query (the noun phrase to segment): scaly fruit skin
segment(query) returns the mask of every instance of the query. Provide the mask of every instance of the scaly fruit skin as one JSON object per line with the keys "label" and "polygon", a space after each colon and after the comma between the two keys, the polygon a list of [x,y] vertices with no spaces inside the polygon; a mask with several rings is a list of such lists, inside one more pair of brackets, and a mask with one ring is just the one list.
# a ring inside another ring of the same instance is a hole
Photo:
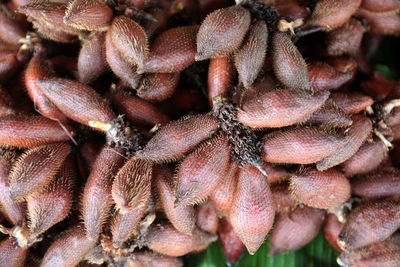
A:
{"label": "scaly fruit skin", "polygon": [[229,213],[229,219],[233,228],[246,247],[250,254],[254,254],[262,244],[265,238],[272,226],[275,215],[275,207],[271,191],[266,178],[259,170],[254,167],[246,164],[239,172],[237,189],[235,195],[234,201]]}
{"label": "scaly fruit skin", "polygon": [[232,264],[236,262],[239,258],[245,251],[246,247],[245,246],[238,236],[234,230],[232,226],[226,218],[222,218],[220,222],[220,226],[218,230],[218,234],[219,240],[224,251],[224,253],[228,261]]}
{"label": "scaly fruit skin", "polygon": [[324,234],[325,238],[330,244],[333,247],[338,251],[343,251],[343,250],[340,246],[338,237],[343,227],[343,223],[339,222],[335,214],[329,214],[325,222],[324,229]]}
{"label": "scaly fruit skin", "polygon": [[238,49],[242,42],[249,27],[251,18],[250,17],[250,12],[239,5],[223,8],[215,11],[208,15],[201,25],[197,37],[197,47],[196,60],[203,60],[217,57],[226,56]]}
{"label": "scaly fruit skin", "polygon": [[400,200],[382,199],[378,199],[376,200],[368,201],[361,204],[351,211],[342,230],[339,235],[341,247],[347,250],[357,249],[384,240],[393,234],[400,226]]}
{"label": "scaly fruit skin", "polygon": [[20,248],[15,242],[14,240],[10,238],[6,238],[0,242],[0,260],[1,264],[6,263],[7,266],[12,267],[20,267],[24,266],[24,263],[28,253],[28,250],[24,248]]}
{"label": "scaly fruit skin", "polygon": [[331,90],[339,88],[348,82],[353,78],[353,74],[350,72],[341,72],[336,70],[328,64],[320,62],[311,62],[308,66],[310,88],[315,91]]}
{"label": "scaly fruit skin", "polygon": [[219,58],[214,58],[210,60],[208,72],[208,99],[211,106],[213,106],[213,101],[215,97],[220,96],[226,97],[229,95],[233,81],[234,74],[234,70],[233,65],[229,57],[217,57]]}
{"label": "scaly fruit skin", "polygon": [[215,208],[212,202],[210,201],[209,201],[197,207],[196,213],[197,217],[196,224],[200,229],[206,232],[213,234],[217,234],[217,231],[219,227],[219,219]]}

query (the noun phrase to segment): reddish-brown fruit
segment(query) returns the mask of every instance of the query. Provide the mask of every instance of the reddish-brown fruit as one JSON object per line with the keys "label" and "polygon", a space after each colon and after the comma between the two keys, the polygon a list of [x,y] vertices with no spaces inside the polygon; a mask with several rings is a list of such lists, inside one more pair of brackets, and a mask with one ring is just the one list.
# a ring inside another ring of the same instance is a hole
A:
{"label": "reddish-brown fruit", "polygon": [[177,188],[175,204],[177,206],[194,204],[200,202],[208,197],[213,191],[223,180],[227,172],[229,166],[230,150],[227,138],[223,135],[219,135],[209,140],[205,141],[193,152],[183,160],[178,169],[176,177],[177,181]]}
{"label": "reddish-brown fruit", "polygon": [[179,258],[166,256],[150,252],[134,252],[128,261],[128,266],[135,267],[141,267],[139,266],[148,267],[157,267],[161,266],[166,267],[182,267],[183,265],[181,261],[178,259]]}
{"label": "reddish-brown fruit", "polygon": [[271,186],[271,190],[275,204],[277,214],[278,213],[286,213],[291,211],[295,209],[297,205],[297,203],[293,196],[290,192],[289,188],[289,184],[286,182],[282,182],[284,183],[275,184]]}
{"label": "reddish-brown fruit", "polygon": [[324,229],[324,236],[331,246],[333,246],[336,250],[341,251],[342,251],[342,249],[339,244],[339,240],[338,237],[343,227],[342,223],[338,221],[337,217],[333,214],[329,214],[325,222]]}
{"label": "reddish-brown fruit", "polygon": [[0,82],[6,82],[11,77],[19,70],[21,65],[15,53],[14,52],[10,52],[0,58]]}
{"label": "reddish-brown fruit", "polygon": [[92,240],[97,240],[109,215],[110,209],[113,203],[112,200],[111,192],[114,176],[122,165],[125,159],[121,156],[122,150],[105,146],[101,151],[94,162],[94,163],[83,192],[82,203],[82,215],[87,237]]}
{"label": "reddish-brown fruit", "polygon": [[208,138],[218,129],[218,124],[214,116],[206,114],[201,115],[186,117],[180,120],[171,122],[163,127],[152,137],[143,150],[137,152],[137,157],[140,158],[157,162],[169,161],[179,159],[199,144],[199,143]]}
{"label": "reddish-brown fruit", "polygon": [[35,107],[41,115],[51,119],[60,121],[65,122],[67,118],[43,93],[38,86],[37,81],[39,79],[47,79],[55,76],[54,74],[45,60],[42,52],[36,52],[30,61],[27,67],[24,75],[25,85],[29,96]]}
{"label": "reddish-brown fruit", "polygon": [[11,198],[14,200],[18,200],[41,190],[50,183],[61,167],[68,154],[70,153],[71,149],[70,144],[59,143],[30,149],[18,158],[10,173],[9,180],[10,180]]}
{"label": "reddish-brown fruit", "polygon": [[289,177],[289,172],[284,167],[277,164],[275,164],[263,163],[263,168],[267,173],[268,174],[267,179],[268,183],[272,184],[281,182],[282,181]]}
{"label": "reddish-brown fruit", "polygon": [[342,169],[347,177],[359,174],[364,174],[369,172],[377,168],[387,155],[387,148],[380,140],[372,142],[365,142],[355,154],[350,158],[341,164]]}
{"label": "reddish-brown fruit", "polygon": [[208,201],[208,202],[197,207],[196,213],[197,217],[196,224],[199,228],[200,229],[206,232],[213,234],[217,234],[217,232],[219,225],[219,219],[215,208],[211,201]]}
{"label": "reddish-brown fruit", "polygon": [[400,200],[382,199],[381,199],[371,201],[362,203],[351,211],[339,236],[341,247],[347,250],[351,250],[356,249],[384,240],[393,234],[400,226]]}
{"label": "reddish-brown fruit", "polygon": [[338,207],[349,199],[351,195],[351,190],[350,183],[342,173],[334,169],[331,169],[321,172],[314,169],[310,169],[300,172],[299,174],[295,175],[290,178],[290,190],[297,201],[311,207],[322,209],[333,210]]}
{"label": "reddish-brown fruit", "polygon": [[366,20],[368,24],[369,31],[374,34],[383,35],[400,35],[400,22],[399,9],[395,9],[390,11],[381,13],[382,12],[372,12],[368,10],[364,9],[360,9],[356,12],[355,16],[362,19]]}
{"label": "reddish-brown fruit", "polygon": [[25,37],[26,33],[26,32],[23,28],[13,16],[14,15],[11,10],[7,9],[3,4],[0,7],[0,25],[2,25],[2,27],[0,27],[0,40],[11,45],[15,46],[19,46],[19,40],[24,37]]}
{"label": "reddish-brown fruit", "polygon": [[136,124],[148,126],[153,126],[157,124],[165,124],[169,122],[170,118],[159,110],[156,106],[142,99],[124,92],[121,90],[114,90],[111,92],[111,96],[113,103],[119,111],[125,115],[131,121]]}
{"label": "reddish-brown fruit", "polygon": [[393,235],[385,240],[381,242],[370,245],[362,248],[349,251],[342,252],[337,260],[338,264],[341,266],[354,266],[373,267],[378,266],[383,267],[387,267],[398,266],[400,263],[400,234],[398,233]]}
{"label": "reddish-brown fruit", "polygon": [[220,215],[227,215],[233,203],[234,198],[237,185],[238,177],[238,173],[239,169],[236,162],[232,161],[229,166],[225,176],[222,181],[213,191],[210,195],[210,199],[214,205]]}
{"label": "reddish-brown fruit", "polygon": [[75,0],[70,2],[64,16],[63,20],[66,24],[74,27],[78,29],[90,31],[102,31],[106,30],[111,23],[113,16],[113,11],[104,2],[96,0]]}
{"label": "reddish-brown fruit", "polygon": [[307,65],[304,59],[301,54],[291,40],[288,34],[281,32],[279,32],[274,35],[272,43],[273,47],[272,58],[273,56],[273,66],[274,72],[279,81],[284,85],[289,88],[298,89],[310,89],[309,79],[308,74]]}
{"label": "reddish-brown fruit", "polygon": [[244,252],[246,248],[242,241],[240,239],[235,232],[232,226],[228,221],[227,219],[223,218],[220,222],[220,226],[218,230],[218,232],[219,240],[222,246],[225,255],[227,259],[231,264],[235,263]]}
{"label": "reddish-brown fruit", "polygon": [[105,52],[106,60],[109,66],[116,76],[118,76],[121,80],[129,85],[132,89],[136,89],[139,83],[140,78],[136,72],[136,68],[127,62],[121,55],[112,42],[111,37],[111,32],[109,29],[106,34],[105,41]]}
{"label": "reddish-brown fruit", "polygon": [[277,10],[280,16],[280,17],[289,19],[290,21],[294,21],[297,19],[303,19],[309,16],[310,12],[308,9],[300,5],[300,1],[296,0],[275,0],[274,2],[274,6]]}
{"label": "reddish-brown fruit", "polygon": [[152,165],[151,163],[133,158],[132,158],[126,162],[116,175],[112,187],[112,196],[117,208],[121,213],[125,213],[141,206],[147,202],[150,197],[151,191]]}
{"label": "reddish-brown fruit", "polygon": [[314,62],[309,65],[308,70],[310,82],[311,89],[316,91],[329,90],[340,88],[344,84],[349,81],[353,78],[353,74],[350,72],[341,72],[337,71],[331,66],[325,63],[319,62]]}
{"label": "reddish-brown fruit", "polygon": [[309,27],[322,27],[326,30],[334,29],[346,23],[361,4],[361,0],[323,0],[317,3],[311,17],[306,24]]}
{"label": "reddish-brown fruit", "polygon": [[57,142],[67,141],[74,134],[69,126],[64,130],[57,122],[38,116],[15,116],[11,115],[2,117],[0,121],[0,143],[5,145],[23,147],[34,147]]}
{"label": "reddish-brown fruit", "polygon": [[258,97],[254,97],[243,103],[242,109],[238,109],[237,117],[240,122],[248,126],[257,128],[270,127],[281,127],[288,126],[306,119],[323,105],[329,96],[329,92],[326,91],[313,94],[303,91],[284,89],[276,89],[278,90],[269,91]]}
{"label": "reddish-brown fruit", "polygon": [[246,89],[251,86],[256,79],[264,63],[265,56],[267,51],[268,29],[264,21],[259,21],[252,25],[247,34],[240,49],[236,52],[234,57],[235,65],[239,75],[239,81],[243,84]]}
{"label": "reddish-brown fruit", "polygon": [[362,144],[370,134],[372,130],[372,122],[367,117],[360,115],[355,115],[351,118],[353,119],[353,124],[348,130],[346,134],[345,141],[345,145],[341,148],[335,153],[327,157],[320,161],[316,165],[318,170],[322,171],[337,165],[345,161],[354,155],[358,151]]}
{"label": "reddish-brown fruit", "polygon": [[250,25],[251,18],[250,17],[250,12],[246,9],[239,5],[235,5],[230,7],[219,9],[209,14],[201,25],[197,37],[197,47],[196,60],[203,60],[211,58],[219,57],[228,55],[239,48]]}
{"label": "reddish-brown fruit", "polygon": [[195,62],[196,46],[196,37],[199,27],[200,26],[186,26],[184,27],[180,27],[169,29],[163,32],[155,39],[150,48],[150,53],[149,57],[145,62],[143,68],[138,69],[138,73],[150,72],[163,73],[171,73],[180,72]]}
{"label": "reddish-brown fruit", "polygon": [[4,266],[11,267],[20,267],[25,266],[24,264],[28,251],[27,249],[21,248],[18,246],[12,238],[6,238],[0,242],[0,260],[1,264],[4,264]]}
{"label": "reddish-brown fruit", "polygon": [[157,21],[148,20],[142,21],[142,25],[148,37],[148,39],[151,39],[159,33],[166,28],[168,16],[166,11],[160,8],[152,8],[146,12],[155,18]]}
{"label": "reddish-brown fruit", "polygon": [[106,69],[105,48],[104,50],[105,33],[95,32],[89,35],[88,39],[83,41],[81,49],[79,53],[77,66],[78,70],[78,77],[79,81],[83,83],[88,84],[97,79]]}
{"label": "reddish-brown fruit", "polygon": [[67,79],[55,78],[51,78],[49,79],[43,79],[37,80],[37,83],[42,92],[67,116],[73,120],[83,124],[89,126],[91,121],[109,122],[115,119],[115,115],[104,99],[93,89],[90,87],[75,81]]}
{"label": "reddish-brown fruit", "polygon": [[64,31],[59,28],[54,28],[54,27],[47,24],[43,24],[33,19],[32,23],[34,27],[37,31],[39,33],[44,37],[51,40],[58,42],[65,43],[69,43],[74,41],[77,39],[75,35],[70,34]]}
{"label": "reddish-brown fruit", "polygon": [[175,90],[179,82],[180,74],[178,73],[151,73],[147,74],[141,79],[140,84],[137,90],[137,95],[142,98],[148,101],[161,101],[171,97]]}
{"label": "reddish-brown fruit", "polygon": [[210,105],[213,105],[213,101],[214,97],[219,96],[229,96],[229,95],[233,82],[234,69],[232,65],[231,61],[229,57],[220,57],[218,58],[214,58],[210,60],[208,72],[208,98]]}
{"label": "reddish-brown fruit", "polygon": [[361,8],[364,9],[368,10],[372,12],[386,12],[395,10],[400,8],[400,2],[397,0],[383,0],[379,1],[371,0],[363,0],[361,4]]}
{"label": "reddish-brown fruit", "polygon": [[355,114],[360,112],[364,110],[368,107],[372,105],[374,102],[372,98],[363,94],[359,93],[337,92],[331,94],[331,98],[339,108],[343,110],[345,114]]}
{"label": "reddish-brown fruit", "polygon": [[1,213],[8,221],[14,225],[21,223],[25,220],[25,207],[23,203],[19,203],[15,202],[11,199],[10,192],[9,177],[9,173],[11,169],[12,164],[15,159],[16,155],[14,152],[4,152],[0,157],[0,209]]}
{"label": "reddish-brown fruit", "polygon": [[72,206],[73,198],[73,191],[72,187],[77,178],[76,168],[72,157],[69,157],[59,171],[58,175],[46,186],[41,190],[26,197],[27,207],[27,214],[29,221],[30,238],[34,238],[40,235],[46,231],[51,227],[66,218],[69,213]]}
{"label": "reddish-brown fruit", "polygon": [[0,88],[0,117],[11,115],[15,114],[16,111],[14,107],[14,102],[11,97],[6,90],[1,87]]}
{"label": "reddish-brown fruit", "polygon": [[345,54],[355,55],[358,51],[360,47],[364,32],[364,28],[358,20],[354,19],[350,19],[348,22],[341,27],[329,33],[328,33],[326,42],[327,46],[326,49],[328,54],[332,56],[337,56]]}
{"label": "reddish-brown fruit", "polygon": [[155,175],[154,177],[156,184],[158,196],[162,206],[163,210],[171,224],[179,231],[186,234],[191,234],[195,227],[195,214],[194,207],[190,205],[186,206],[181,206],[175,207],[174,203],[176,195],[176,184],[174,180],[173,173],[168,167],[157,167],[155,171]]}
{"label": "reddish-brown fruit", "polygon": [[179,232],[173,226],[169,224],[158,224],[150,226],[150,227],[145,238],[145,243],[148,248],[154,251],[165,255],[179,257],[177,256],[182,256],[196,250],[201,247],[205,247],[206,246],[217,239],[216,236],[206,233],[197,229],[195,229],[191,235],[187,235]]}
{"label": "reddish-brown fruit", "polygon": [[97,242],[87,239],[83,227],[78,225],[68,230],[56,239],[47,250],[45,254],[41,263],[41,267],[68,266],[76,266],[90,250],[94,248]]}
{"label": "reddish-brown fruit", "polygon": [[276,163],[286,163],[309,164],[317,162],[335,153],[345,145],[346,141],[345,137],[339,135],[334,133],[325,131],[315,127],[302,127],[300,128],[294,128],[283,131],[276,132],[266,136],[263,143],[263,153],[262,157],[264,161]]}
{"label": "reddish-brown fruit", "polygon": [[137,23],[131,19],[125,16],[117,16],[113,21],[111,26],[109,30],[111,33],[111,39],[116,48],[127,61],[132,65],[138,66],[140,68],[144,67],[144,63],[148,56],[148,47],[147,38],[146,34],[141,26]]}
{"label": "reddish-brown fruit", "polygon": [[117,212],[114,216],[111,223],[111,230],[113,246],[117,248],[121,247],[124,243],[126,241],[136,233],[137,229],[136,229],[146,211],[148,202],[148,198],[144,204],[123,214],[121,212]]}
{"label": "reddish-brown fruit", "polygon": [[272,233],[270,247],[268,252],[268,256],[272,256],[280,253],[298,249],[304,246],[316,237],[324,220],[324,211],[308,207],[299,207],[288,214],[281,214],[275,223]]}
{"label": "reddish-brown fruit", "polygon": [[327,126],[328,128],[345,127],[351,126],[353,122],[352,121],[349,116],[344,113],[344,111],[339,108],[333,100],[328,99],[322,107],[311,115],[305,122],[305,124],[309,124],[317,126]]}
{"label": "reddish-brown fruit", "polygon": [[351,179],[352,194],[360,197],[364,199],[379,198],[400,195],[400,173],[396,170],[382,170],[374,173],[368,174],[362,177],[358,177]]}
{"label": "reddish-brown fruit", "polygon": [[273,197],[266,178],[259,170],[254,167],[246,164],[242,169],[239,170],[237,190],[236,191],[234,201],[229,213],[229,219],[232,226],[239,237],[245,245],[250,254],[254,254],[262,244],[265,238],[272,226],[275,215],[275,207]]}

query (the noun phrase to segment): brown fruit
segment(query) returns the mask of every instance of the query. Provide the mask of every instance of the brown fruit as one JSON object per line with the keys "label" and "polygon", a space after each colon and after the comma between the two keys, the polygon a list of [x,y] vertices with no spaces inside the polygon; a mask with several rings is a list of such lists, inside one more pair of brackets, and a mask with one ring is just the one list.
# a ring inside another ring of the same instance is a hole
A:
{"label": "brown fruit", "polygon": [[380,170],[370,174],[364,176],[353,178],[351,180],[352,194],[360,197],[364,199],[379,198],[400,195],[400,173],[396,170],[388,169],[390,170]]}
{"label": "brown fruit", "polygon": [[179,73],[152,73],[148,74],[145,74],[141,80],[139,86],[137,90],[137,94],[139,97],[148,101],[162,101],[170,97],[171,97],[179,83],[180,75]]}

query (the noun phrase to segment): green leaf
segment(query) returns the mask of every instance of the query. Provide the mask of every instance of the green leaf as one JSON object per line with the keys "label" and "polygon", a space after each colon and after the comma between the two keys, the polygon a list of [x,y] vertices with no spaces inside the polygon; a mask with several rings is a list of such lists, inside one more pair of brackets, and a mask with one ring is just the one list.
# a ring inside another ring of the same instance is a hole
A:
{"label": "green leaf", "polygon": [[[265,242],[257,252],[256,254],[252,256],[246,253],[240,260],[233,265],[233,267],[258,267],[262,266],[285,267],[315,267],[322,266],[327,267],[334,266],[338,266],[336,262],[336,258],[338,254],[325,240],[321,233],[317,238],[307,245],[299,250],[277,255],[273,257],[267,257],[268,246],[268,242]],[[196,267],[223,267],[228,265],[221,247],[219,243],[215,242],[209,246],[206,250],[200,253],[184,257],[185,266]]]}

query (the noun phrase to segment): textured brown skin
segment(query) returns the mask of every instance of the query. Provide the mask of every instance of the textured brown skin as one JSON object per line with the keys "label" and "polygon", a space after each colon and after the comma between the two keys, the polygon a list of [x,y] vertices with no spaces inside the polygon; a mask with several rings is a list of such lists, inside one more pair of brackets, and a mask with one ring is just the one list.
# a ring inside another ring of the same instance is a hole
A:
{"label": "textured brown skin", "polygon": [[344,111],[339,108],[333,100],[328,99],[322,107],[311,115],[304,123],[313,125],[317,126],[321,126],[321,125],[334,128],[339,127],[348,127],[352,125],[352,121],[350,117],[344,113]]}
{"label": "textured brown skin", "polygon": [[168,116],[160,111],[157,106],[150,103],[142,99],[124,92],[118,90],[114,90],[111,94],[111,98],[113,102],[116,107],[121,113],[125,114],[128,119],[134,123],[147,126],[153,126],[156,124],[166,124],[171,120]]}
{"label": "textured brown skin", "polygon": [[275,204],[266,178],[259,170],[254,167],[246,164],[239,172],[237,189],[235,195],[234,201],[229,213],[229,220],[238,236],[245,245],[249,253],[253,255],[263,243],[265,238],[272,226],[275,215]]}
{"label": "textured brown skin", "polygon": [[214,97],[219,96],[228,96],[230,92],[233,82],[234,74],[234,70],[233,66],[229,57],[219,57],[217,58],[210,59],[209,67],[208,72],[208,98],[210,105],[213,105],[213,101]]}
{"label": "textured brown skin", "polygon": [[386,158],[387,154],[387,148],[380,140],[372,142],[365,142],[355,154],[350,158],[341,164],[341,167],[345,175],[348,177],[355,175],[368,173],[368,172],[372,171],[378,167],[382,161]]}
{"label": "textured brown skin", "polygon": [[30,149],[18,158],[11,171],[9,176],[10,186],[10,195],[13,200],[19,200],[41,190],[50,183],[61,167],[68,154],[70,153],[71,149],[70,145],[65,143],[54,144]]}
{"label": "textured brown skin", "polygon": [[341,172],[334,169],[331,169],[321,172],[314,169],[310,169],[301,172],[295,175],[290,178],[290,190],[295,199],[299,202],[311,207],[322,209],[332,210],[338,207],[349,199],[351,195],[351,189],[349,181],[346,178]]}
{"label": "textured brown skin", "polygon": [[13,160],[16,156],[14,152],[8,153],[6,153],[0,156],[0,209],[1,213],[8,221],[14,225],[18,223],[22,223],[25,219],[25,207],[24,203],[18,203],[13,201],[10,196],[9,173],[11,169]]}
{"label": "textured brown skin", "polygon": [[322,0],[316,4],[315,8],[310,19],[306,23],[306,27],[322,27],[326,30],[330,30],[338,27],[346,23],[361,4],[361,0]]}
{"label": "textured brown skin", "polygon": [[106,100],[96,92],[93,88],[72,80],[57,78],[52,78],[50,79],[43,79],[37,80],[37,83],[42,92],[67,116],[71,119],[83,124],[89,126],[89,121],[96,121],[107,122],[112,121],[115,117],[114,113],[106,102]]}
{"label": "textured brown skin", "polygon": [[109,215],[110,210],[113,203],[112,200],[111,192],[114,176],[122,165],[125,159],[121,156],[122,150],[105,146],[98,155],[92,167],[92,170],[89,176],[84,189],[82,199],[82,204],[81,211],[86,232],[87,238],[93,240],[97,240]]}
{"label": "textured brown skin", "polygon": [[58,121],[65,122],[67,118],[43,93],[38,86],[37,81],[39,79],[46,79],[54,76],[54,74],[45,60],[43,53],[37,51],[31,59],[25,71],[24,78],[26,88],[29,96],[35,107],[42,116]]}
{"label": "textured brown skin", "polygon": [[400,35],[400,18],[398,14],[399,11],[395,9],[386,13],[372,12],[365,9],[360,9],[356,12],[355,17],[366,20],[368,22],[369,30],[372,34],[387,35]]}
{"label": "textured brown skin", "polygon": [[190,205],[186,206],[184,205],[175,207],[174,203],[176,195],[176,184],[174,180],[173,173],[171,169],[167,167],[163,167],[159,166],[161,167],[156,167],[155,172],[154,179],[156,184],[157,190],[157,195],[162,206],[163,210],[171,224],[179,231],[185,234],[189,234],[192,233],[195,227],[195,223],[196,219],[194,207]]}
{"label": "textured brown skin", "polygon": [[308,74],[307,65],[303,57],[291,40],[289,35],[283,32],[279,32],[274,35],[272,43],[272,47],[273,69],[276,76],[281,83],[285,86],[289,88],[298,89],[310,89],[309,79]]}
{"label": "textured brown skin", "polygon": [[309,80],[310,86],[312,90],[317,91],[330,90],[339,88],[347,82],[353,78],[353,74],[350,72],[341,72],[337,71],[331,66],[325,63],[321,62],[314,62],[309,64],[308,68]]}
{"label": "textured brown skin", "polygon": [[143,69],[138,70],[139,73],[145,72],[168,73],[180,72],[195,62],[196,46],[196,37],[199,27],[200,26],[186,26],[169,29],[159,34],[150,47],[150,54],[144,65]]}
{"label": "textured brown skin", "polygon": [[400,200],[382,199],[378,199],[362,203],[351,211],[350,215],[347,218],[343,228],[339,236],[340,241],[343,242],[342,247],[348,250],[358,249],[376,242],[382,241],[392,235],[400,226]]}
{"label": "textured brown skin", "polygon": [[169,161],[178,159],[198,145],[202,141],[208,138],[217,130],[218,126],[215,116],[203,114],[205,115],[199,115],[187,117],[176,121],[173,121],[163,127],[152,137],[143,150],[137,152],[137,157],[140,158],[157,162]]}
{"label": "textured brown skin", "polygon": [[24,266],[24,264],[27,254],[28,250],[23,248],[20,248],[14,241],[14,240],[10,238],[5,238],[7,239],[3,239],[0,243],[0,262],[3,264],[7,264],[3,266],[12,267],[20,267]]}
{"label": "textured brown skin", "polygon": [[196,250],[200,247],[208,246],[212,242],[216,240],[216,236],[209,234],[197,229],[195,229],[191,235],[188,235],[178,232],[171,224],[165,223],[163,224],[155,224],[151,225],[149,229],[145,238],[145,243],[148,248],[156,252],[169,256],[176,256],[174,257],[182,256]]}
{"label": "textured brown skin", "polygon": [[14,102],[13,102],[11,97],[6,90],[0,87],[0,115],[1,117],[15,114],[16,111],[14,107]]}
{"label": "textured brown skin", "polygon": [[113,16],[113,11],[103,2],[96,0],[75,0],[70,2],[66,11],[63,21],[67,24],[79,29],[90,31],[102,31],[106,30],[111,23]]}
{"label": "textured brown skin", "polygon": [[203,60],[211,58],[219,57],[228,55],[238,49],[242,42],[249,27],[251,18],[250,17],[250,12],[239,5],[235,5],[230,7],[219,9],[209,14],[205,19],[201,25],[197,37],[197,47],[196,60]]}
{"label": "textured brown skin", "polygon": [[302,127],[300,128],[294,128],[284,131],[280,131],[264,137],[262,157],[264,161],[275,163],[286,163],[309,164],[317,162],[335,153],[345,145],[346,138],[337,134],[324,131],[316,127]]}
{"label": "textured brown skin", "polygon": [[295,210],[288,214],[281,214],[275,223],[272,233],[270,244],[270,248],[268,252],[268,256],[272,256],[280,253],[298,249],[304,246],[316,237],[324,220],[324,211],[304,206],[306,207],[297,207]]}
{"label": "textured brown skin", "polygon": [[12,76],[20,69],[20,65],[21,65],[16,56],[15,53],[10,53],[7,55],[5,55],[0,58],[0,82],[6,82],[10,76]]}
{"label": "textured brown skin", "polygon": [[125,213],[145,204],[150,197],[151,193],[152,163],[147,162],[133,157],[127,161],[115,176],[112,186],[112,196],[117,208],[121,213]]}
{"label": "textured brown skin", "polygon": [[44,256],[40,266],[43,267],[52,267],[56,266],[71,267],[76,266],[90,250],[94,248],[97,242],[87,239],[83,227],[78,225],[68,230],[56,239],[47,250]]}
{"label": "textured brown skin", "polygon": [[360,93],[339,92],[335,92],[331,94],[331,98],[339,108],[343,110],[346,114],[355,114],[360,112],[364,110],[373,104],[373,99],[370,97]]}
{"label": "textured brown skin", "polygon": [[0,8],[0,25],[3,25],[0,29],[0,38],[2,41],[14,46],[19,46],[19,39],[25,37],[26,33],[26,32],[17,21],[12,17],[13,15],[11,11],[3,5],[1,5]]}
{"label": "textured brown skin", "polygon": [[206,199],[223,180],[228,170],[230,158],[230,150],[227,138],[223,135],[219,135],[209,140],[205,141],[182,161],[178,168],[176,176],[177,184],[175,206],[188,205],[197,203],[202,200]]}
{"label": "textured brown skin", "polygon": [[285,213],[290,212],[290,211],[295,209],[298,203],[291,193],[289,189],[289,183],[285,182],[280,183],[272,185],[271,190],[275,204],[277,214],[278,213]]}
{"label": "textured brown skin", "polygon": [[239,75],[239,81],[243,84],[246,89],[251,86],[256,79],[263,65],[267,50],[268,41],[268,29],[264,21],[256,21],[250,28],[239,50],[235,54],[234,59],[235,65]]}
{"label": "textured brown skin", "polygon": [[337,217],[333,214],[329,214],[326,219],[325,221],[324,230],[324,236],[331,246],[333,246],[337,251],[341,251],[343,250],[340,246],[338,242],[339,241],[338,237],[343,227],[342,223],[338,221]]}
{"label": "textured brown skin", "polygon": [[46,24],[42,24],[41,22],[35,20],[31,20],[34,27],[38,32],[46,38],[57,42],[65,43],[69,43],[77,40],[76,36],[68,33],[64,31],[59,28],[55,28],[47,23]]}
{"label": "textured brown skin", "polygon": [[353,125],[349,129],[345,138],[345,142],[346,144],[335,153],[327,157],[320,161],[316,165],[318,170],[322,171],[337,165],[345,161],[354,155],[358,151],[362,144],[367,138],[372,130],[372,123],[369,118],[362,115],[355,115],[352,117],[353,121]]}
{"label": "textured brown skin", "polygon": [[89,36],[87,40],[83,41],[81,49],[79,53],[77,66],[78,70],[78,79],[81,83],[88,84],[97,79],[106,69],[105,51],[104,47],[105,37],[105,33],[99,32],[94,32]]}
{"label": "textured brown skin", "polygon": [[297,19],[303,19],[309,16],[310,12],[308,9],[300,5],[300,1],[296,0],[275,0],[274,2],[274,6],[277,10],[280,16],[281,17],[290,19],[290,21],[293,21]]}
{"label": "textured brown skin", "polygon": [[[57,122],[38,116],[31,116],[11,115],[2,117],[0,121],[0,144],[21,147],[34,147],[57,142],[68,141],[70,137],[66,133]],[[66,126],[71,135],[74,135],[70,127]]]}
{"label": "textured brown skin", "polygon": [[134,235],[136,228],[140,222],[147,208],[148,202],[148,198],[144,204],[123,214],[117,212],[113,217],[111,223],[111,230],[113,246],[117,248],[123,246],[124,242]]}
{"label": "textured brown skin", "polygon": [[267,92],[260,96],[252,98],[243,103],[242,108],[238,109],[237,117],[240,122],[247,126],[258,128],[269,127],[281,127],[288,126],[306,119],[314,112],[320,108],[328,98],[329,92],[323,92],[312,94],[308,92],[285,89],[279,89]]}
{"label": "textured brown skin", "polygon": [[65,219],[69,213],[71,209],[73,201],[73,184],[76,183],[77,177],[77,171],[71,155],[66,161],[55,178],[48,185],[38,192],[37,192],[26,197],[27,207],[27,215],[29,219],[29,227],[31,238],[35,238],[49,229],[49,228]]}
{"label": "textured brown skin", "polygon": [[355,55],[360,47],[363,36],[365,29],[359,21],[355,19],[350,19],[347,23],[331,32],[327,34],[326,45],[326,49],[328,54],[332,56],[337,56],[345,54]]}
{"label": "textured brown skin", "polygon": [[218,230],[218,236],[225,255],[228,261],[232,264],[236,262],[239,258],[245,251],[246,247],[237,235],[234,230],[232,226],[226,218],[222,218],[220,222],[220,226]]}
{"label": "textured brown skin", "polygon": [[106,34],[105,41],[105,52],[106,60],[108,65],[116,76],[129,85],[132,89],[136,89],[139,83],[140,77],[136,73],[136,68],[129,63],[125,60],[112,42],[111,37],[111,32],[109,29]]}
{"label": "textured brown skin", "polygon": [[218,229],[219,225],[219,220],[216,209],[211,201],[209,201],[197,207],[196,213],[197,217],[196,224],[199,228],[200,229],[206,232],[213,234],[217,234]]}
{"label": "textured brown skin", "polygon": [[358,196],[364,199],[380,198],[393,196],[400,195],[400,174],[397,170],[393,169],[387,170],[380,170],[373,173],[368,174],[364,176],[353,178],[351,179],[352,193],[353,195]]}
{"label": "textured brown skin", "polygon": [[127,265],[130,267],[139,267],[143,266],[150,267],[157,267],[161,266],[166,267],[181,267],[184,265],[183,264],[178,258],[165,256],[158,254],[150,252],[137,252],[133,253],[131,258],[129,259],[128,264],[134,264],[132,265]]}
{"label": "textured brown skin", "polygon": [[141,79],[140,84],[137,90],[137,94],[139,97],[148,101],[161,101],[171,97],[179,83],[180,75],[179,73],[152,73],[148,74],[145,74],[143,78]]}
{"label": "textured brown skin", "polygon": [[368,246],[350,251],[342,252],[339,257],[337,261],[341,263],[343,267],[344,266],[352,266],[373,267],[377,266],[384,267],[389,267],[398,266],[400,263],[400,234],[396,233],[382,242],[372,244]]}
{"label": "textured brown skin", "polygon": [[372,12],[386,12],[394,10],[400,8],[400,2],[396,0],[383,0],[379,1],[369,0],[363,0],[361,4],[360,8],[368,10]]}
{"label": "textured brown skin", "polygon": [[144,63],[148,56],[148,45],[147,38],[146,34],[141,26],[130,18],[123,16],[119,16],[114,19],[110,28],[111,35],[111,39],[116,48],[127,61],[132,65],[138,66],[138,68],[142,68],[144,65]]}
{"label": "textured brown skin", "polygon": [[151,8],[150,10],[146,11],[148,13],[156,19],[157,21],[146,20],[142,22],[142,25],[147,35],[149,40],[150,40],[159,33],[166,28],[168,16],[166,11],[160,8]]}
{"label": "textured brown skin", "polygon": [[213,191],[210,195],[210,199],[214,205],[220,215],[227,215],[233,203],[234,198],[237,185],[239,168],[236,163],[237,162],[232,161],[229,166],[225,176],[222,181]]}

